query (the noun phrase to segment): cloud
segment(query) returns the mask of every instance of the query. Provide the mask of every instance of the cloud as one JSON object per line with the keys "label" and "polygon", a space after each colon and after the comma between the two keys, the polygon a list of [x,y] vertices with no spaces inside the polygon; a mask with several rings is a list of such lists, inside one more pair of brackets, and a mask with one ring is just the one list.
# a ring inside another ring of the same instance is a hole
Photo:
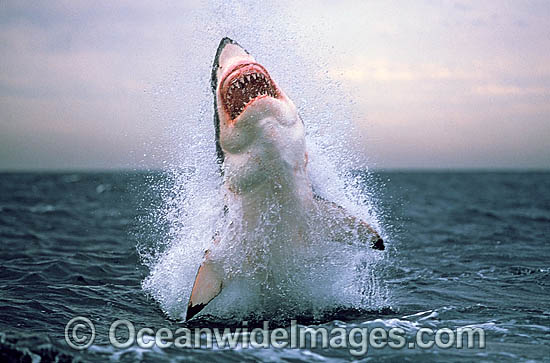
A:
{"label": "cloud", "polygon": [[135,154],[144,155],[145,137],[152,140],[163,128],[163,120],[146,118],[153,107],[151,98],[144,92],[160,82],[173,64],[180,61],[175,43],[180,40],[175,34],[187,34],[190,25],[182,19],[194,3],[176,2],[159,7],[154,2],[100,2],[92,3],[69,1],[30,2],[19,1],[2,4],[0,15],[0,142],[0,169],[91,167],[114,168],[135,165]]}
{"label": "cloud", "polygon": [[473,88],[473,92],[480,95],[487,96],[524,96],[541,95],[550,94],[550,88],[536,87],[528,87],[508,86],[491,84],[489,85],[477,86]]}
{"label": "cloud", "polygon": [[460,69],[451,69],[450,67],[439,64],[430,63],[424,64],[413,64],[391,61],[385,59],[375,60],[357,59],[351,65],[340,68],[334,68],[330,70],[330,75],[334,78],[342,80],[354,82],[377,81],[381,82],[404,81],[441,80],[454,80],[475,79],[481,76],[474,70],[467,71]]}
{"label": "cloud", "polygon": [[[176,1],[159,3],[152,1],[110,1],[88,2],[67,0],[37,1],[19,0],[1,3],[0,19],[0,144],[4,142],[0,158],[0,168],[43,165],[52,168],[72,159],[74,164],[111,166],[116,159],[119,167],[131,150],[141,155],[148,152],[142,140],[157,134],[178,116],[192,112],[208,85],[202,78],[208,77],[212,50],[220,36],[231,35],[255,48],[280,82],[295,98],[298,108],[323,97],[308,79],[325,79],[327,74],[352,90],[360,123],[374,124],[373,133],[364,133],[366,142],[382,139],[380,160],[390,160],[392,147],[399,155],[392,166],[421,164],[431,155],[414,149],[419,135],[451,156],[459,148],[449,149],[458,140],[464,140],[459,146],[492,143],[495,150],[507,150],[509,138],[521,133],[537,140],[520,144],[531,151],[531,164],[547,165],[546,154],[535,153],[545,145],[539,136],[550,133],[548,101],[550,80],[549,26],[550,4],[546,1],[442,1],[420,0],[413,2],[347,2],[345,6],[331,2],[277,2],[268,6],[263,3]],[[180,88],[159,97],[143,91],[178,83],[163,80],[180,77],[179,83],[195,82],[194,88]],[[496,139],[492,136],[502,129],[503,119],[511,124],[504,138]],[[305,77],[295,77],[301,56],[312,68],[301,68]],[[264,13],[271,8],[269,19],[246,17]],[[202,18],[198,19],[190,11],[198,7]],[[396,145],[386,142],[392,135],[400,141]],[[298,21],[282,16],[285,12],[294,15]],[[334,100],[344,99],[347,95],[334,94]],[[399,145],[412,145],[405,153]],[[491,159],[480,154],[475,161]],[[511,121],[521,117],[521,126]],[[111,151],[106,153],[96,152],[98,148]],[[189,118],[198,118],[202,109]],[[463,163],[474,162],[470,156]]]}

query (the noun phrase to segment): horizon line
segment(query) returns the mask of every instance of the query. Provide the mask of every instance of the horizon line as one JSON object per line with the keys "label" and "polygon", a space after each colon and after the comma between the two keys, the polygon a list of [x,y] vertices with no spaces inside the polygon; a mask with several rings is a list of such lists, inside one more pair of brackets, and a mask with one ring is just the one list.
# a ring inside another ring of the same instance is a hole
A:
{"label": "horizon line", "polygon": [[[462,172],[466,173],[471,172],[473,173],[478,172],[508,172],[512,173],[539,172],[550,172],[550,168],[540,167],[392,167],[388,168],[368,167],[363,168],[352,168],[351,171],[361,171],[365,170],[376,173],[409,172],[438,172],[442,173],[449,172]],[[76,173],[150,173],[168,172],[172,169],[164,168],[135,168],[125,167],[103,168],[90,168],[78,167],[76,168],[24,168],[18,169],[8,168],[4,169],[0,168],[0,174],[13,174],[38,173],[53,174]],[[182,166],[181,169],[187,168],[191,168],[191,166]]]}

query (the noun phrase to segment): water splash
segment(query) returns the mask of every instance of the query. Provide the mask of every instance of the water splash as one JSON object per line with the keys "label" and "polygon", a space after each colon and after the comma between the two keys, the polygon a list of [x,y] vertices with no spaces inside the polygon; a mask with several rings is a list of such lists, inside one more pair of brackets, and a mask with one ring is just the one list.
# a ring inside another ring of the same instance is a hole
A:
{"label": "water splash", "polygon": [[[154,211],[152,219],[156,224],[165,226],[162,240],[138,249],[151,274],[143,281],[143,289],[156,299],[168,316],[184,318],[193,282],[206,249],[210,248],[212,259],[218,263],[228,281],[221,295],[212,301],[204,311],[212,315],[242,317],[253,314],[265,317],[298,314],[320,314],[329,308],[344,307],[375,309],[387,304],[387,291],[375,272],[386,256],[350,243],[335,242],[329,238],[331,225],[316,215],[303,215],[305,240],[310,242],[290,249],[280,248],[293,239],[293,228],[279,219],[278,203],[270,203],[254,228],[232,221],[240,221],[238,205],[229,206],[230,217],[222,218],[224,211],[221,177],[215,159],[212,95],[209,86],[212,59],[219,40],[226,35],[233,38],[250,51],[296,104],[306,124],[310,160],[309,171],[316,193],[340,205],[380,230],[376,207],[349,170],[362,164],[348,146],[355,134],[349,95],[324,71],[334,55],[331,46],[323,43],[323,28],[306,30],[294,13],[290,4],[231,1],[223,4],[209,4],[195,11],[188,19],[194,19],[194,32],[182,60],[182,68],[174,71],[174,76],[155,92],[158,97],[158,117],[169,118],[171,125],[167,131],[171,138],[169,145],[162,145],[169,151],[170,159],[166,161],[168,183],[156,186],[162,196],[163,206]],[[221,242],[212,247],[213,235],[219,236]]]}

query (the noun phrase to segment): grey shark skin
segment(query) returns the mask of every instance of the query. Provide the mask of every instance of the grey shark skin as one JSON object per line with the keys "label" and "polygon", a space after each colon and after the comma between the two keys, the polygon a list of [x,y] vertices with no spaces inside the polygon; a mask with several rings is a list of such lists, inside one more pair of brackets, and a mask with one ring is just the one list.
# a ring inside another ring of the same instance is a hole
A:
{"label": "grey shark skin", "polygon": [[[236,42],[229,38],[223,38],[218,46],[212,70],[211,85],[214,97],[214,123],[217,158],[223,175],[226,205],[239,205],[243,224],[251,231],[259,227],[258,216],[263,214],[274,205],[281,206],[276,221],[281,232],[289,240],[300,242],[304,235],[299,222],[299,217],[312,211],[323,216],[330,225],[331,239],[345,241],[354,238],[376,250],[384,250],[384,243],[379,234],[365,222],[348,213],[345,209],[314,194],[307,170],[308,157],[306,148],[304,123],[298,114],[294,104],[271,78],[267,70]],[[212,300],[221,293],[225,278],[210,257],[210,251],[207,251],[197,274],[190,297],[186,318],[190,319],[197,314]],[[214,246],[219,240],[215,237],[213,241]]]}

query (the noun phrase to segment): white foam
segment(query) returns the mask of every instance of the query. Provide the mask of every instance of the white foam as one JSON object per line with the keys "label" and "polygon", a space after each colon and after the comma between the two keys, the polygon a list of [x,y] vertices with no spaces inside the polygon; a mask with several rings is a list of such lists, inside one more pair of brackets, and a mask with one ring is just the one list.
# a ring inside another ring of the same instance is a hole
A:
{"label": "white foam", "polygon": [[[171,182],[161,188],[163,207],[154,213],[157,223],[168,226],[164,239],[142,253],[151,272],[143,282],[143,289],[157,300],[166,313],[175,318],[184,318],[192,285],[206,249],[211,247],[213,256],[228,277],[222,293],[207,306],[203,313],[223,317],[253,314],[268,316],[280,313],[317,315],[328,309],[340,306],[375,309],[387,304],[388,294],[384,284],[377,276],[377,270],[385,255],[357,245],[332,241],[327,237],[330,226],[319,226],[314,215],[305,225],[309,244],[290,249],[278,249],[290,237],[269,218],[252,233],[248,230],[246,237],[238,235],[244,230],[238,225],[223,225],[223,200],[220,189],[222,181],[215,158],[212,96],[209,89],[211,67],[217,44],[222,37],[230,35],[266,66],[275,80],[296,103],[306,124],[310,164],[309,172],[316,191],[324,197],[341,205],[357,216],[366,220],[381,231],[375,207],[346,171],[359,164],[347,146],[352,138],[354,127],[351,118],[350,103],[345,94],[326,72],[319,75],[319,69],[328,63],[331,52],[327,45],[323,48],[321,31],[318,39],[302,38],[292,19],[292,14],[287,14],[275,4],[243,8],[236,1],[222,6],[211,4],[194,15],[196,29],[193,49],[187,48],[184,63],[167,85],[159,86],[158,99],[159,117],[172,119],[168,134],[172,136],[170,144],[157,146],[169,150],[171,157],[166,164]],[[263,246],[253,253],[258,259],[251,263],[245,259],[252,255],[245,248],[252,246]],[[212,248],[212,238],[217,231],[223,242]],[[231,213],[238,214],[239,206],[228,206]],[[244,239],[254,240],[253,244],[234,243]],[[273,205],[269,213],[276,214],[277,205]],[[205,20],[222,19],[217,22]],[[211,28],[202,28],[207,23]]]}

